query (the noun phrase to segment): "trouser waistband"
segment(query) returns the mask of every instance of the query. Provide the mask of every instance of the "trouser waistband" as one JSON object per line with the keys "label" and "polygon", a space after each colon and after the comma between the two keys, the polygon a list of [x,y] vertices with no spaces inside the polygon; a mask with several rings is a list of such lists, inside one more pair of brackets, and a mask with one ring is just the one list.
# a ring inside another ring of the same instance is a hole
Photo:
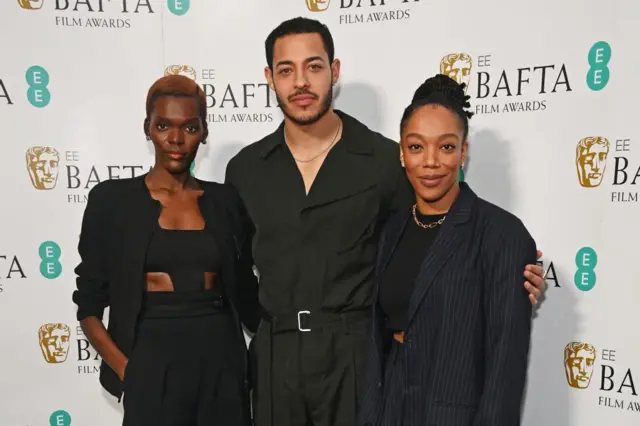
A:
{"label": "trouser waistband", "polygon": [[294,331],[307,332],[319,329],[340,323],[348,327],[352,324],[362,322],[371,319],[371,313],[369,309],[363,310],[343,312],[330,312],[302,310],[292,314],[282,314],[273,316],[265,317],[265,321],[269,322],[271,334],[276,334]]}

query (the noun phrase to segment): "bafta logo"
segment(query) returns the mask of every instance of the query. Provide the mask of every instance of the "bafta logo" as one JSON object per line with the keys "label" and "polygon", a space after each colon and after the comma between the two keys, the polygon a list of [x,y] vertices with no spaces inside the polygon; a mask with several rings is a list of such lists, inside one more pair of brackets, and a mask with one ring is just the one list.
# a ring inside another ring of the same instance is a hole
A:
{"label": "bafta logo", "polygon": [[591,345],[587,343],[575,342],[571,342],[565,347],[564,354],[564,362],[566,379],[570,387],[577,389],[585,389],[589,387],[590,382],[595,364],[596,356],[596,349]]}
{"label": "bafta logo", "polygon": [[307,8],[308,6],[309,11],[314,12],[319,12],[327,10],[329,6],[330,0],[306,0]]}
{"label": "bafta logo", "polygon": [[194,68],[190,66],[186,65],[170,65],[165,69],[164,76],[175,75],[180,75],[188,77],[196,81],[196,72]]}
{"label": "bafta logo", "polygon": [[41,326],[38,333],[40,347],[44,358],[46,362],[54,364],[58,363],[62,363],[66,361],[70,344],[71,332],[68,325],[60,323],[50,323]]}
{"label": "bafta logo", "polygon": [[39,190],[50,190],[55,188],[57,182],[60,157],[58,151],[51,147],[36,146],[28,149],[26,153],[26,158],[27,168],[32,185]]}
{"label": "bafta logo", "polygon": [[19,5],[24,9],[31,10],[36,10],[41,8],[43,4],[44,0],[18,0]]}
{"label": "bafta logo", "polygon": [[463,53],[453,53],[445,56],[441,59],[440,66],[440,73],[448,76],[456,81],[460,84],[465,83],[465,93],[466,95],[470,85],[472,64],[472,58],[469,54]]}
{"label": "bafta logo", "polygon": [[608,139],[604,137],[586,137],[577,143],[576,154],[576,163],[578,178],[580,185],[587,188],[598,187],[602,182],[610,146]]}

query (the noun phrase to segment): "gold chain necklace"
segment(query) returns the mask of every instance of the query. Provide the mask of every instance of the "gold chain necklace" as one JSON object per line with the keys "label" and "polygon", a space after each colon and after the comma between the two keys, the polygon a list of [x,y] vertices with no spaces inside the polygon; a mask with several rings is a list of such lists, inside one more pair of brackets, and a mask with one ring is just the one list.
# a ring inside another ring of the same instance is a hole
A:
{"label": "gold chain necklace", "polygon": [[[299,159],[292,155],[295,161],[301,163],[308,163],[316,159],[329,150],[334,144],[342,126],[342,121],[340,121],[338,128],[330,145],[329,145],[323,150],[318,154],[307,160],[303,160]],[[284,142],[288,144],[288,139],[285,132],[284,136],[285,140],[286,141]]]}
{"label": "gold chain necklace", "polygon": [[430,228],[434,228],[437,226],[441,225],[444,221],[446,217],[446,215],[437,221],[428,224],[424,224],[418,220],[416,212],[417,208],[417,204],[416,203],[413,207],[412,211],[413,215],[413,218],[416,224],[421,227],[426,229]]}

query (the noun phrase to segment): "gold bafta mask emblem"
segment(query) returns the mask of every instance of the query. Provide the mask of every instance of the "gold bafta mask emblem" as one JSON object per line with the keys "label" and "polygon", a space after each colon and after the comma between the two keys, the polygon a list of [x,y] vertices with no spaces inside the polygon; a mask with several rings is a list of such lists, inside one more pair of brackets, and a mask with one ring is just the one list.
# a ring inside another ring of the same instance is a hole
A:
{"label": "gold bafta mask emblem", "polygon": [[572,342],[565,347],[564,356],[564,361],[566,377],[569,386],[576,389],[585,389],[589,386],[595,364],[596,356],[596,349],[591,345],[587,343],[576,342]]}
{"label": "gold bafta mask emblem", "polygon": [[68,325],[60,323],[50,323],[40,327],[38,334],[40,347],[44,358],[47,363],[62,363],[66,361],[70,344],[71,332]]}
{"label": "gold bafta mask emblem", "polygon": [[468,91],[471,80],[472,58],[469,54],[463,53],[455,53],[444,56],[441,60],[440,65],[440,73],[448,76],[455,80],[460,84],[464,83],[466,84],[465,93]]}
{"label": "gold bafta mask emblem", "polygon": [[27,168],[33,187],[39,190],[50,190],[55,188],[57,182],[60,156],[58,152],[54,148],[48,147],[42,147],[38,146],[29,148],[26,153]]}
{"label": "gold bafta mask emblem", "polygon": [[602,182],[606,166],[607,159],[610,148],[609,140],[604,137],[586,137],[577,143],[576,154],[576,163],[578,178],[580,185],[587,188],[598,187]]}
{"label": "gold bafta mask emblem", "polygon": [[44,0],[18,0],[19,5],[24,9],[31,10],[36,10],[41,8],[43,4]]}
{"label": "gold bafta mask emblem", "polygon": [[330,0],[306,0],[307,8],[308,6],[309,11],[315,12],[319,12],[327,10],[329,6]]}
{"label": "gold bafta mask emblem", "polygon": [[173,75],[182,75],[190,78],[196,81],[196,73],[195,69],[190,66],[186,65],[169,65],[165,70],[164,76]]}

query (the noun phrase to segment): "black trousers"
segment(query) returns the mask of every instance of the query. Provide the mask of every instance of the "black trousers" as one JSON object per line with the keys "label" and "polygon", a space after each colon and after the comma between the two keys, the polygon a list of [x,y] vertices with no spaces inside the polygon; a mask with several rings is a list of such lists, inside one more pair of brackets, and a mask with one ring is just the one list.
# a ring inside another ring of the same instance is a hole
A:
{"label": "black trousers", "polygon": [[230,311],[223,312],[190,317],[166,317],[150,315],[142,318],[138,327],[136,344],[126,369],[123,386],[124,426],[250,426],[248,398],[244,391],[243,364],[242,354],[238,349],[236,332]]}
{"label": "black trousers", "polygon": [[[355,426],[357,422],[357,406],[358,392],[364,370],[369,328],[369,315],[365,314],[366,320],[334,323],[308,332],[294,331],[274,334],[269,324],[263,321],[254,339],[252,351],[256,358],[257,382],[254,386],[254,409],[256,426]],[[270,373],[267,378],[265,371]]]}

